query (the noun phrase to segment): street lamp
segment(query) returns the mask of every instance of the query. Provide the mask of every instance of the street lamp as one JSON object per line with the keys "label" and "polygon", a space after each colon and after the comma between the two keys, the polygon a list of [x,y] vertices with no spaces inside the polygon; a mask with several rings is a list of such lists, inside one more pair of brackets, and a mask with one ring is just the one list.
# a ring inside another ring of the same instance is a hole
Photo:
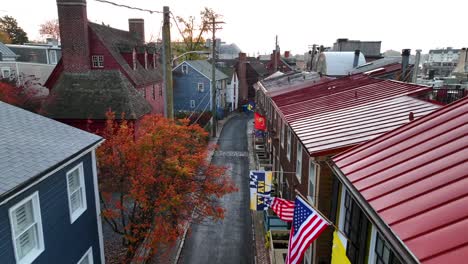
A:
{"label": "street lamp", "polygon": [[187,52],[186,52],[172,59],[172,65],[174,65],[174,62],[181,57],[182,57],[189,54],[203,54],[208,55],[212,53],[208,51],[189,51]]}

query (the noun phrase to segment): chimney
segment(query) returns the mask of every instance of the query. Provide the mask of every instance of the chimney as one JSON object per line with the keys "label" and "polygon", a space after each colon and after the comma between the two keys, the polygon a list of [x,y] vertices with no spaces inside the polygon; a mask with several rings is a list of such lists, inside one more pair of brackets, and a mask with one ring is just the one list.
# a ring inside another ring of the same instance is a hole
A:
{"label": "chimney", "polygon": [[290,56],[290,51],[285,51],[284,56],[285,58],[289,58]]}
{"label": "chimney", "polygon": [[401,73],[400,80],[401,81],[405,81],[408,69],[409,62],[409,58],[411,50],[409,49],[403,49],[402,52]]}
{"label": "chimney", "polygon": [[356,68],[357,67],[359,63],[360,51],[358,48],[356,51],[355,49],[354,55],[353,68]]}
{"label": "chimney", "polygon": [[3,55],[1,51],[0,54],[0,61],[3,61]]}
{"label": "chimney", "polygon": [[144,19],[138,18],[130,18],[129,20],[128,18],[129,27],[129,31],[133,36],[139,40],[140,44],[146,43],[145,42],[145,36],[144,23]]}
{"label": "chimney", "polygon": [[416,83],[417,81],[417,76],[419,72],[419,68],[421,52],[423,50],[417,49],[416,52],[415,61],[413,69],[412,83]]}
{"label": "chimney", "polygon": [[239,105],[241,104],[248,99],[248,86],[246,72],[246,63],[247,65],[246,53],[240,52],[239,55],[239,63],[237,69],[237,73],[239,81],[239,94],[238,99]]}
{"label": "chimney", "polygon": [[76,73],[83,73],[90,70],[89,42],[88,35],[88,25],[86,5],[86,0],[57,0],[58,15],[61,40],[62,59],[65,72]]}

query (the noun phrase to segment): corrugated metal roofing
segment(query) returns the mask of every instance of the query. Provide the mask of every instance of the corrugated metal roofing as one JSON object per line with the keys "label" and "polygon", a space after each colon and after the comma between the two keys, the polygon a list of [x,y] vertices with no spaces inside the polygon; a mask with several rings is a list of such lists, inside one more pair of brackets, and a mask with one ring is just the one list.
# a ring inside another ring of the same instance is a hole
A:
{"label": "corrugated metal roofing", "polygon": [[364,75],[356,75],[314,85],[303,89],[272,97],[274,102],[297,136],[312,156],[327,154],[331,151],[348,147],[364,142],[396,128],[408,122],[411,111],[415,118],[425,115],[437,109],[437,105],[407,96],[411,94],[428,91],[429,87],[386,80],[377,80]]}
{"label": "corrugated metal roofing", "polygon": [[468,256],[468,125],[468,98],[465,98],[360,146],[336,156],[333,161],[379,215],[422,263],[432,264],[439,263],[466,263]]}

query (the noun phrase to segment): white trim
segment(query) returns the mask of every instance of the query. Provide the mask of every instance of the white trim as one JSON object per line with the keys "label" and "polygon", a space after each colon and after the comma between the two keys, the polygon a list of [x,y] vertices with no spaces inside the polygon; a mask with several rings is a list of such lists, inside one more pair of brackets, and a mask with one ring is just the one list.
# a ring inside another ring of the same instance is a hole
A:
{"label": "white trim", "polygon": [[[309,159],[307,179],[307,187],[308,185],[307,192],[307,197],[310,202],[314,205],[315,205],[315,201],[317,189],[317,167],[315,163],[314,159],[313,157]],[[311,168],[313,168],[313,193],[312,196],[310,192],[311,174]]]}
{"label": "white trim", "polygon": [[298,140],[297,139],[296,148],[296,173],[295,173],[297,180],[298,178],[299,183],[301,183],[302,173],[302,152],[302,146],[300,141]]}
{"label": "white trim", "polygon": [[197,91],[203,93],[204,91],[204,83],[202,82],[198,82],[197,85]]}
{"label": "white trim", "polygon": [[41,182],[58,171],[62,169],[88,153],[98,147],[104,140],[101,140],[101,141],[92,146],[88,149],[84,151],[83,152],[62,165],[38,179],[34,182],[27,186],[23,189],[17,192],[11,196],[1,202],[0,201],[0,206],[5,204],[11,200],[12,199],[26,191],[37,184]]}
{"label": "white trim", "polygon": [[292,144],[292,135],[291,128],[288,127],[287,136],[287,151],[286,155],[289,162],[291,160]]}
{"label": "white trim", "polygon": [[84,254],[81,259],[76,263],[79,264],[85,259],[85,258],[89,256],[89,264],[93,264],[94,263],[92,246],[84,253]]}
{"label": "white trim", "polygon": [[[340,208],[339,213],[340,211],[339,220],[339,224],[338,228],[341,230],[344,230],[345,212],[344,213],[345,209],[344,203],[345,205],[345,198],[346,188],[343,184],[341,194]],[[340,232],[338,232],[338,236],[342,243],[346,252],[347,244],[347,240],[345,236]]]}
{"label": "white trim", "polygon": [[371,224],[371,238],[368,255],[369,255],[368,260],[368,264],[372,264],[376,262],[376,259],[375,246],[377,234],[377,230],[374,225]]}
{"label": "white trim", "polygon": [[[72,224],[87,210],[86,191],[86,187],[84,175],[83,162],[80,162],[80,163],[71,169],[66,173],[66,178],[67,192],[69,208],[70,218],[71,224]],[[79,187],[80,191],[76,190],[75,189],[75,194],[76,192],[80,192],[81,193],[81,197],[82,207],[78,208],[77,210],[73,212],[72,210],[71,195],[72,195],[71,191],[69,187],[69,175],[77,170],[78,170],[79,176],[79,182],[80,186]]]}
{"label": "white trim", "polygon": [[[43,252],[45,248],[43,234],[42,225],[40,204],[38,191],[35,192],[14,205],[9,210],[9,218],[11,229],[12,241],[16,263],[21,264],[30,264]],[[15,232],[15,227],[13,221],[13,212],[19,207],[30,201],[32,202],[32,207],[35,223],[37,226],[37,230],[38,248],[36,248],[31,251],[25,256],[21,259],[19,259],[17,251]]]}
{"label": "white trim", "polygon": [[94,187],[95,203],[97,219],[97,223],[99,240],[101,263],[105,263],[104,245],[103,238],[102,224],[101,215],[99,195],[98,184],[97,171],[96,164],[96,156],[94,148],[92,151],[92,161],[93,181]]}

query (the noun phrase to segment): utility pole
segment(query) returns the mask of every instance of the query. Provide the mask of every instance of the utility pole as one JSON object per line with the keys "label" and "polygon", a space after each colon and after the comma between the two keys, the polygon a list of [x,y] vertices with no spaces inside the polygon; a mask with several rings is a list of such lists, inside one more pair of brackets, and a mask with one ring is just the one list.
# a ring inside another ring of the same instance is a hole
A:
{"label": "utility pole", "polygon": [[165,106],[164,111],[166,117],[170,119],[174,119],[173,98],[173,92],[172,69],[171,41],[170,36],[170,12],[168,6],[163,6],[163,31],[162,35],[163,41],[163,69],[165,92],[165,98],[164,102]]}
{"label": "utility pole", "polygon": [[212,124],[211,135],[212,137],[216,137],[217,133],[217,104],[216,100],[217,98],[216,93],[217,95],[216,80],[215,68],[216,60],[216,35],[215,33],[217,29],[223,29],[221,28],[217,28],[216,26],[217,24],[221,24],[225,23],[221,21],[216,21],[216,18],[214,14],[210,23],[212,26],[212,72],[211,81],[212,103]]}

